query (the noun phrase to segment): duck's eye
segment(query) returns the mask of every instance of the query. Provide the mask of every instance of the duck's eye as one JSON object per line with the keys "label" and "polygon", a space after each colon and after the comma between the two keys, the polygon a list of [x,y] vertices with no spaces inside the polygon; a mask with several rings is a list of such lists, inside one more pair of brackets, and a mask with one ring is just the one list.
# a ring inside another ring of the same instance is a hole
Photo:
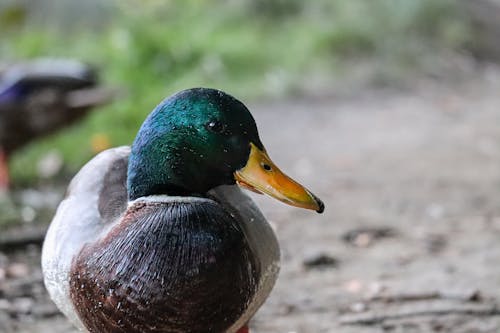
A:
{"label": "duck's eye", "polygon": [[224,132],[225,128],[225,125],[221,122],[217,120],[212,120],[205,124],[205,127],[210,131],[216,133],[220,133]]}

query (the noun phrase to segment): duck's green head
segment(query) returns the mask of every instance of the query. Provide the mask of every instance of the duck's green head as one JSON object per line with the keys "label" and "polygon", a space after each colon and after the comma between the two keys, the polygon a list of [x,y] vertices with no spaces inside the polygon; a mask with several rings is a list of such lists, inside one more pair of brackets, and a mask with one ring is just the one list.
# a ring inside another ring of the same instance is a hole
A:
{"label": "duck's green head", "polygon": [[242,103],[231,96],[219,90],[203,88],[195,88],[180,92],[162,101],[147,118],[141,127],[132,146],[129,162],[127,182],[129,201],[140,197],[157,194],[180,195],[205,195],[209,190],[221,185],[238,184],[256,191],[266,193],[280,200],[293,205],[322,212],[323,203],[310,192],[281,172],[270,160],[259,138],[255,122],[249,111]]}

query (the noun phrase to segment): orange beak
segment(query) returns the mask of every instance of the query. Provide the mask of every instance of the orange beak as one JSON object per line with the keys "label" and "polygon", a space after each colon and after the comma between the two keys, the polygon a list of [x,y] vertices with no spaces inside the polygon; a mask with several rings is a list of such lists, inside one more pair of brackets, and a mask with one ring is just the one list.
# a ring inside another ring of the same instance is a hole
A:
{"label": "orange beak", "polygon": [[282,172],[271,160],[265,151],[261,150],[251,142],[251,150],[247,164],[241,169],[237,170],[234,174],[237,184],[258,193],[265,193],[281,201],[290,205],[302,208],[314,210],[321,214],[324,210],[324,206],[323,202],[308,190]]}

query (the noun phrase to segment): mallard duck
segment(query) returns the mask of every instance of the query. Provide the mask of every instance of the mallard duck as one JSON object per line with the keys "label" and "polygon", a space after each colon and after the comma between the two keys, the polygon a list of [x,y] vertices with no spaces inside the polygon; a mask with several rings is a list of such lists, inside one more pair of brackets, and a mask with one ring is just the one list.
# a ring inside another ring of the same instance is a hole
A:
{"label": "mallard duck", "polygon": [[7,157],[13,152],[38,137],[47,135],[80,119],[94,107],[109,101],[111,96],[111,91],[99,86],[97,71],[93,67],[78,61],[70,59],[37,59],[29,61],[12,64],[0,69],[0,190],[7,187],[8,181]]}
{"label": "mallard duck", "polygon": [[278,275],[280,255],[278,243],[272,229],[252,200],[241,191],[240,187],[267,194],[288,204],[321,212],[325,206],[316,196],[283,173],[270,159],[259,137],[254,119],[244,104],[222,91],[204,88],[195,88],[180,92],[162,101],[144,121],[131,147],[122,147],[106,150],[87,163],[72,180],[49,228],[43,248],[42,261],[45,285],[57,306],[82,331],[101,333],[132,332],[151,333],[183,332],[196,333],[248,332],[247,323],[269,295]]}

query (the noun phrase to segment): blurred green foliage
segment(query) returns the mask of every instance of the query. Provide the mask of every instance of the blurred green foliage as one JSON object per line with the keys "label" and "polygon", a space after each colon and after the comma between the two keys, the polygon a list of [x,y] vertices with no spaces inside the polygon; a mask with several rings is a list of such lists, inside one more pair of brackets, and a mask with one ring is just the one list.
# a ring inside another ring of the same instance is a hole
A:
{"label": "blurred green foliage", "polygon": [[54,16],[49,11],[37,19],[30,10],[31,1],[25,0],[0,7],[0,17],[8,18],[0,27],[0,53],[3,59],[13,61],[40,56],[73,57],[98,65],[107,84],[122,88],[125,92],[117,101],[92,114],[82,123],[32,145],[15,156],[11,166],[14,177],[19,180],[33,179],[36,162],[46,152],[55,148],[62,151],[69,170],[73,172],[92,156],[91,139],[94,134],[106,134],[113,146],[130,144],[143,119],[162,98],[178,90],[195,86],[219,87],[244,100],[297,94],[312,87],[309,78],[321,76],[323,84],[347,80],[359,61],[373,61],[377,80],[390,81],[423,68],[432,72],[433,60],[443,51],[460,48],[468,39],[468,29],[453,0],[321,0],[311,1],[289,0],[240,0],[224,1],[196,0],[146,1],[132,0],[111,2],[94,16],[87,11],[80,15],[69,5],[78,1],[51,1],[68,7]]}

